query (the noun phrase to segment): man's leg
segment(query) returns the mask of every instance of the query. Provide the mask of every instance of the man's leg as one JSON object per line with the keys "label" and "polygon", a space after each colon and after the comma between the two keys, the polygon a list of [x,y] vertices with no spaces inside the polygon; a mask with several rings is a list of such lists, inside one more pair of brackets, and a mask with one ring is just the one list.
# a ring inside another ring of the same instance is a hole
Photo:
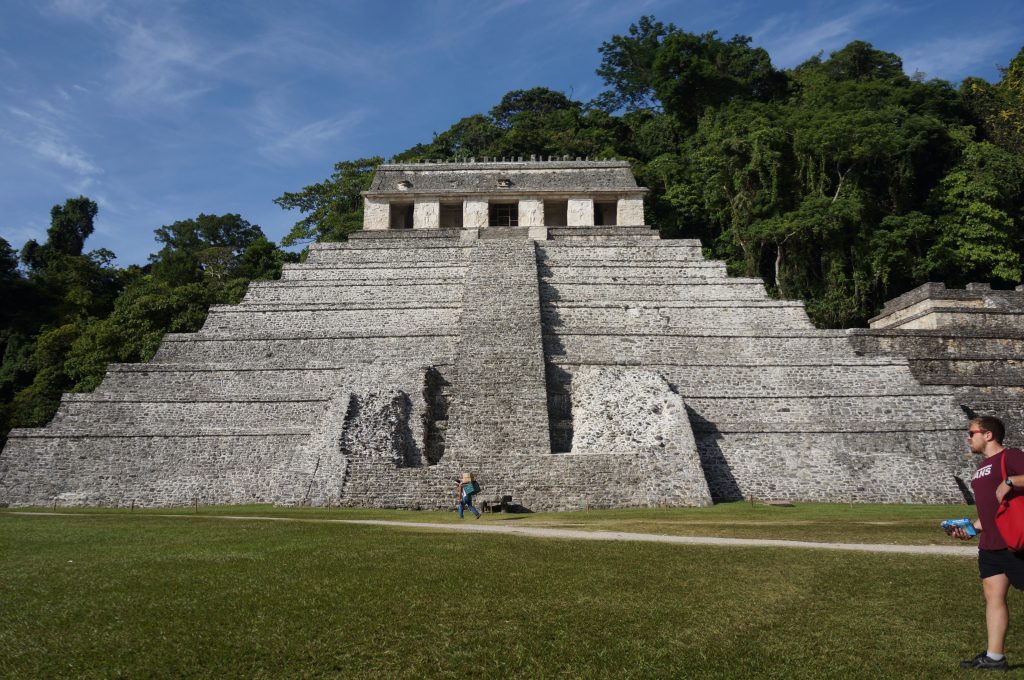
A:
{"label": "man's leg", "polygon": [[988,641],[987,651],[996,653],[1003,654],[1009,616],[1007,602],[1007,595],[1009,587],[1009,578],[1004,574],[998,574],[983,579],[982,583],[986,606],[986,621]]}

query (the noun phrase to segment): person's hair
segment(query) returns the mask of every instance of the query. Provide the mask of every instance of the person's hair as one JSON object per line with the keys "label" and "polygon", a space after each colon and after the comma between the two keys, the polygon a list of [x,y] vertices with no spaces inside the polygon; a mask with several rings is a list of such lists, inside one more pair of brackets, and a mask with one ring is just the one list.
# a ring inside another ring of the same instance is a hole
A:
{"label": "person's hair", "polygon": [[999,418],[992,416],[980,416],[971,420],[970,423],[978,426],[979,429],[991,433],[993,438],[996,442],[1001,444],[1005,435],[1005,427],[1003,423]]}

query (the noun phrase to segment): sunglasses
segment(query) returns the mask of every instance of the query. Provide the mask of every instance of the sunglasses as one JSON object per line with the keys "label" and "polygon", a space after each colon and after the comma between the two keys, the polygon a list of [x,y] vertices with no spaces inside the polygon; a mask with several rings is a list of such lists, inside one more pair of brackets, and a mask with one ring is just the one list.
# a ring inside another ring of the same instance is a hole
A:
{"label": "sunglasses", "polygon": [[967,437],[969,438],[977,434],[981,434],[986,431],[978,430],[968,430],[967,433]]}

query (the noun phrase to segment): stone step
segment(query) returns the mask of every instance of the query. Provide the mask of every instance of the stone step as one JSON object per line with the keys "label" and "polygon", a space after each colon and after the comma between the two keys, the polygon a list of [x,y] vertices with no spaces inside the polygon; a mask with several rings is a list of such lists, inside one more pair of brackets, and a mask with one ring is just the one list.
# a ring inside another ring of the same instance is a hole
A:
{"label": "stone step", "polygon": [[442,303],[428,303],[403,301],[391,302],[371,299],[363,302],[346,302],[338,301],[318,303],[289,303],[285,302],[269,303],[247,303],[243,302],[236,305],[214,305],[210,307],[211,312],[245,314],[251,312],[261,313],[268,312],[323,312],[346,311],[385,312],[393,310],[400,314],[408,310],[417,310],[427,308],[445,310],[461,310],[461,300]]}
{"label": "stone step", "polygon": [[991,386],[1024,386],[1024,357],[1016,358],[984,359],[915,358],[909,363],[916,377],[923,383],[934,384]]}
{"label": "stone step", "polygon": [[[664,377],[685,401],[692,398],[739,397],[801,397],[808,396],[835,397],[856,396],[933,395],[944,397],[952,396],[952,390],[943,386],[922,386],[914,378],[905,364],[848,364],[837,365],[829,363],[806,365],[696,365],[683,363],[679,365],[646,365],[641,370],[654,372]],[[559,367],[571,374],[579,367],[560,365]]]}
{"label": "stone step", "polygon": [[808,332],[793,331],[786,334],[753,333],[729,335],[652,334],[638,337],[626,335],[589,335],[564,333],[544,336],[545,350],[548,360],[560,364],[596,364],[636,366],[685,364],[718,365],[725,363],[744,364],[769,364],[776,365],[830,362],[836,359],[852,359],[856,356],[844,335],[826,331]]}
{"label": "stone step", "polygon": [[1006,385],[957,385],[952,388],[957,394],[966,395],[970,395],[971,399],[999,400],[1003,399],[1012,401],[1016,400],[1020,400],[1024,401],[1024,386]]}
{"label": "stone step", "polygon": [[634,239],[656,240],[660,238],[658,231],[645,226],[608,226],[602,227],[597,226],[593,227],[548,227],[548,239],[552,241],[577,241]]}
{"label": "stone step", "polygon": [[714,279],[708,278],[680,284],[638,284],[634,283],[614,284],[560,284],[556,285],[541,283],[541,302],[567,301],[578,302],[588,301],[621,302],[675,300],[728,301],[763,300],[768,298],[761,279]]}
{"label": "stone step", "polygon": [[962,418],[955,429],[943,430],[928,422],[902,421],[895,437],[892,424],[881,422],[847,423],[843,431],[826,431],[810,428],[795,431],[787,425],[773,430],[747,430],[724,427],[720,430],[705,430],[695,426],[694,432],[711,494],[716,501],[741,500],[746,498],[827,502],[963,503],[964,499],[953,476],[968,480],[975,466],[961,453],[964,448]]}
{"label": "stone step", "polygon": [[623,284],[627,285],[642,284],[668,285],[698,283],[708,280],[722,281],[727,279],[725,267],[695,267],[680,266],[669,268],[642,268],[624,267],[586,268],[568,267],[548,268],[546,272],[542,271],[541,281],[545,284],[557,286],[568,284]]}
{"label": "stone step", "polygon": [[957,334],[944,331],[876,331],[872,329],[848,329],[848,333],[853,344],[862,351],[874,353],[896,353],[914,358],[947,357],[952,358],[991,360],[1003,358],[1010,359],[1024,356],[1024,337],[1005,331],[998,333]]}
{"label": "stone step", "polygon": [[392,335],[415,331],[420,334],[437,334],[459,323],[461,309],[451,307],[440,309],[429,307],[394,309],[302,310],[255,311],[236,307],[226,309],[222,307],[210,311],[201,334],[242,334],[248,337],[262,337],[269,338],[279,336],[294,337],[298,334],[310,337],[321,337],[347,333],[357,333],[361,335]]}
{"label": "stone step", "polygon": [[579,272],[584,273],[603,274],[611,272],[628,274],[649,272],[653,275],[675,271],[687,271],[691,272],[710,271],[718,272],[721,277],[727,276],[725,262],[720,260],[669,259],[649,260],[641,263],[624,260],[605,260],[575,259],[560,261],[552,261],[546,258],[538,257],[538,270],[543,278],[552,273],[562,274]]}
{"label": "stone step", "polygon": [[[410,393],[422,391],[427,367],[387,366],[346,362],[344,356],[330,365],[318,366],[313,365],[278,367],[256,364],[236,365],[214,364],[111,364],[103,381],[92,394],[113,398],[168,400],[198,395],[201,399],[240,398],[268,399],[281,396],[329,398],[342,389],[368,384],[404,386]],[[442,385],[437,390],[437,398],[445,398],[450,395],[450,388]],[[436,369],[443,373],[448,371],[449,366],[440,366]]]}
{"label": "stone step", "polygon": [[48,429],[92,430],[104,434],[138,432],[153,434],[178,434],[211,430],[222,434],[253,431],[294,432],[309,432],[322,414],[326,404],[324,399],[308,398],[304,400],[282,401],[223,400],[211,401],[128,401],[126,396],[116,401],[99,395],[76,395],[75,399],[63,400]]}
{"label": "stone step", "polygon": [[421,283],[401,285],[392,284],[384,286],[319,283],[272,282],[276,285],[250,286],[243,303],[269,304],[274,303],[295,304],[344,302],[365,304],[374,301],[381,304],[414,302],[425,303],[453,303],[461,298],[463,285],[459,283]]}
{"label": "stone step", "polygon": [[149,434],[138,429],[120,434],[98,435],[94,430],[54,432],[41,428],[12,431],[4,452],[11,474],[18,474],[18,486],[6,489],[6,501],[13,504],[55,504],[59,508],[72,506],[143,507],[220,504],[270,503],[273,499],[270,493],[272,467],[280,453],[299,447],[309,433],[259,431],[218,433],[211,431],[194,433],[183,427],[173,434]]}
{"label": "stone step", "polygon": [[477,230],[385,230],[384,231],[358,232],[359,236],[352,234],[346,243],[346,247],[353,250],[382,249],[404,249],[415,248],[420,249],[457,247],[467,244],[471,245],[477,238]]}
{"label": "stone step", "polygon": [[473,253],[465,287],[456,365],[451,375],[452,397],[449,415],[448,455],[484,454],[498,456],[514,451],[525,454],[546,454],[551,451],[545,390],[545,364],[542,344],[535,244],[531,240],[481,240]]}
{"label": "stone step", "polygon": [[848,423],[855,421],[875,421],[892,423],[897,417],[913,421],[947,424],[961,415],[952,396],[926,394],[868,395],[819,395],[776,397],[743,396],[733,397],[683,396],[689,410],[697,416],[715,425],[725,422],[754,422],[772,426],[780,424],[825,422]]}
{"label": "stone step", "polygon": [[411,264],[404,266],[383,265],[354,267],[332,266],[286,266],[279,281],[294,282],[348,282],[367,285],[388,285],[414,282],[461,283],[465,277],[465,266],[458,264],[431,265],[427,264]]}
{"label": "stone step", "polygon": [[386,361],[408,366],[452,363],[458,341],[458,335],[418,335],[358,337],[354,336],[310,339],[304,337],[269,339],[222,338],[204,337],[197,334],[166,335],[153,360],[160,363],[232,363],[236,365],[246,365],[257,362],[266,365],[294,366],[296,355],[311,363],[335,361],[341,356],[353,364]]}
{"label": "stone step", "polygon": [[421,243],[427,241],[457,241],[464,238],[465,230],[459,229],[398,229],[396,230],[364,230],[355,232],[348,235],[350,245],[378,242],[377,243],[385,242],[394,243],[398,242],[415,243]]}
{"label": "stone step", "polygon": [[479,239],[510,239],[527,240],[529,237],[529,227],[487,227],[479,230]]}
{"label": "stone step", "polygon": [[654,262],[704,262],[703,252],[699,240],[678,240],[676,241],[624,242],[603,241],[599,242],[538,242],[538,261],[549,266],[572,263],[591,264],[614,264],[633,263],[641,266]]}
{"label": "stone step", "polygon": [[[310,267],[323,266],[337,266],[362,267],[415,265],[439,266],[465,263],[472,249],[467,245],[446,245],[442,247],[370,248],[353,249],[346,244],[311,244],[323,247],[310,251],[305,264]],[[344,247],[327,249],[322,246],[339,245]]]}
{"label": "stone step", "polygon": [[546,333],[574,332],[600,334],[616,334],[631,333],[642,335],[653,332],[692,331],[759,330],[770,331],[809,330],[814,329],[802,306],[773,304],[768,301],[754,301],[739,303],[727,303],[707,301],[685,305],[661,306],[656,303],[591,306],[554,302],[545,304],[542,309]]}

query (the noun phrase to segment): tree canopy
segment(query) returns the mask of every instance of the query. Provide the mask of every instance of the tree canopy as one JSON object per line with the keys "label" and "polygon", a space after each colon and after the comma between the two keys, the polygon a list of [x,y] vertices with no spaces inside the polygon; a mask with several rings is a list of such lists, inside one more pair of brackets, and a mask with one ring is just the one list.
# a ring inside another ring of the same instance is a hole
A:
{"label": "tree canopy", "polygon": [[[640,183],[649,187],[646,218],[666,238],[700,238],[709,257],[724,259],[732,274],[762,277],[773,296],[802,299],[812,320],[821,327],[861,326],[886,300],[929,280],[961,285],[974,280],[1008,288],[1024,279],[1024,48],[1002,69],[999,83],[969,77],[958,85],[904,72],[901,58],[860,40],[786,70],[774,67],[768,53],[745,36],[720,37],[717,32],[693,33],[646,16],[600,45],[598,73],[607,89],[589,102],[543,86],[509,92],[487,112],[469,113],[444,131],[396,155],[395,161],[447,158],[540,156],[613,157],[629,160]],[[16,246],[0,238],[0,291],[7,302],[0,311],[0,436],[13,426],[41,425],[51,417],[62,390],[90,390],[101,380],[108,361],[147,361],[165,332],[192,332],[202,326],[209,304],[239,301],[249,280],[276,277],[283,263],[299,256],[281,250],[239,214],[199,215],[156,228],[158,248],[145,267],[117,267],[109,250],[84,251],[99,209],[91,199],[80,195],[53,207],[46,241]],[[363,196],[382,157],[338,161],[328,179],[275,198],[276,204],[301,216],[281,244],[342,240],[362,226]]]}

